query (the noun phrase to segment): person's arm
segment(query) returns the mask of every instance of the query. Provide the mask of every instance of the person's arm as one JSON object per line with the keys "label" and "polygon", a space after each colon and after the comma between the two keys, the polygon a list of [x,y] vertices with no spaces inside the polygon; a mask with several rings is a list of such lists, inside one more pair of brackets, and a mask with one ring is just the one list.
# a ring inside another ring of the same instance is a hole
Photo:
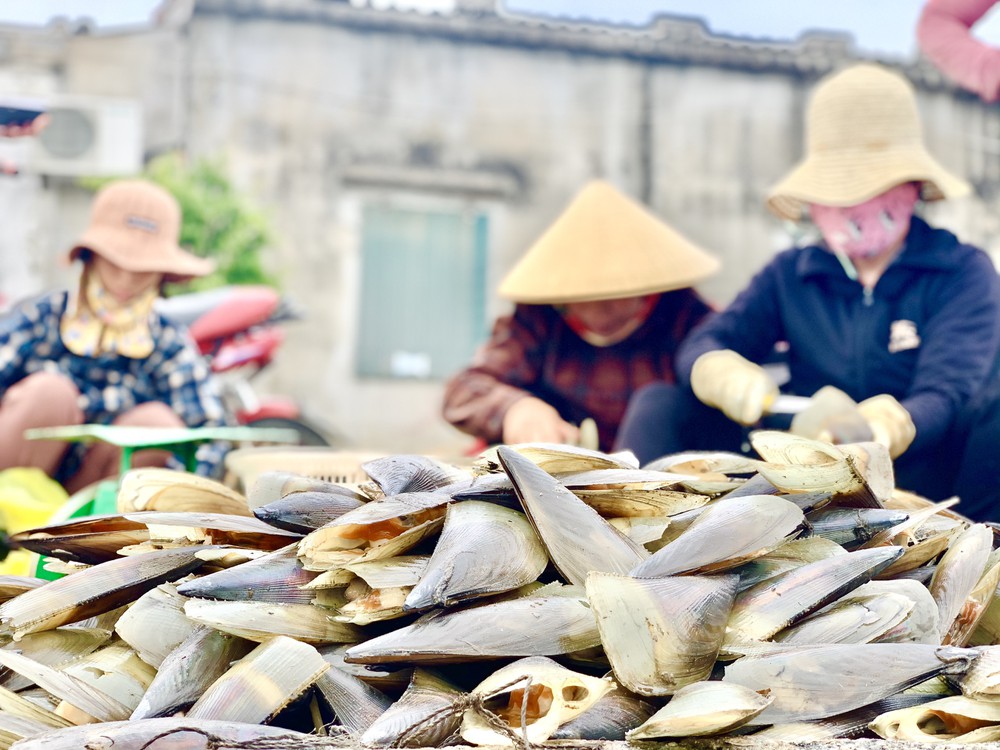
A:
{"label": "person's arm", "polygon": [[976,39],[972,34],[971,28],[995,5],[995,0],[928,0],[923,9],[917,27],[917,38],[920,49],[941,72],[962,87],[975,93],[988,102],[994,102],[1000,99],[1000,50]]}
{"label": "person's arm", "polygon": [[445,419],[459,429],[491,443],[506,440],[518,442],[534,440],[561,442],[574,439],[575,428],[564,422],[553,407],[534,396],[532,392],[538,384],[547,338],[540,312],[518,306],[513,316],[500,318],[496,321],[490,340],[478,350],[471,366],[452,378],[446,386],[442,413]]}
{"label": "person's arm", "polygon": [[[168,404],[188,427],[233,425],[236,421],[225,410],[217,382],[208,364],[198,351],[195,344],[186,333],[175,328],[165,335],[182,337],[182,345],[172,348],[171,353],[152,373],[159,399]],[[214,442],[200,445],[196,453],[198,474],[213,476],[218,472],[225,454],[230,447],[228,443]]]}
{"label": "person's arm", "polygon": [[934,304],[939,311],[921,333],[922,342],[913,380],[910,389],[901,402],[912,418],[916,432],[913,447],[934,442],[941,438],[960,411],[983,385],[1000,348],[1000,280],[991,262],[984,253],[976,253],[961,274],[956,274],[930,304]]}

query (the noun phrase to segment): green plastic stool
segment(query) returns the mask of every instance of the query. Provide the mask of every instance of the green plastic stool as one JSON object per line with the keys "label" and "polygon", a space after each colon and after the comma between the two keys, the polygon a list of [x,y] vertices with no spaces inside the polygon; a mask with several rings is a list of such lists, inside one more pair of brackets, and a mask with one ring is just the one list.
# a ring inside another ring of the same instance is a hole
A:
{"label": "green plastic stool", "polygon": [[[117,497],[121,479],[131,469],[134,452],[152,448],[168,450],[183,462],[188,471],[195,470],[197,449],[202,443],[216,441],[270,443],[298,443],[299,435],[296,430],[283,428],[244,427],[157,428],[87,424],[33,429],[25,431],[25,437],[34,440],[56,440],[87,443],[102,442],[120,447],[122,451],[118,477],[95,483],[74,494],[49,520],[53,525],[70,519],[117,513]],[[40,556],[33,573],[36,577],[53,580],[64,575],[46,570],[44,566],[48,558]]]}

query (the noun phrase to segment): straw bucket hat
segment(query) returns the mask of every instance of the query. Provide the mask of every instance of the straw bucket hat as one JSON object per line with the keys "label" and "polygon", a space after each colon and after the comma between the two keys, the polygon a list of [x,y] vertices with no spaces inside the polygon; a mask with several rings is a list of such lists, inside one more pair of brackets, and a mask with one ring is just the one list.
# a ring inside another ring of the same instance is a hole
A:
{"label": "straw bucket hat", "polygon": [[808,203],[836,206],[850,206],[859,204],[905,182],[921,182],[922,199],[930,201],[962,196],[971,191],[969,185],[943,168],[926,150],[914,90],[905,77],[873,64],[857,64],[824,79],[814,92],[806,114],[807,156],[771,190],[767,200],[768,207],[780,217],[793,220],[801,219]]}
{"label": "straw bucket hat", "polygon": [[163,188],[143,180],[121,180],[109,184],[98,192],[92,205],[90,223],[69,253],[70,261],[78,258],[82,250],[90,250],[119,267],[129,271],[162,273],[170,280],[181,280],[206,275],[216,267],[212,261],[198,257],[180,248],[178,244],[181,222],[181,211],[176,199]]}
{"label": "straw bucket hat", "polygon": [[587,184],[564,211],[504,279],[499,290],[500,295],[516,302],[532,304],[552,304],[625,298],[689,287],[712,275],[719,267],[719,261],[696,246],[607,182],[594,181]]}

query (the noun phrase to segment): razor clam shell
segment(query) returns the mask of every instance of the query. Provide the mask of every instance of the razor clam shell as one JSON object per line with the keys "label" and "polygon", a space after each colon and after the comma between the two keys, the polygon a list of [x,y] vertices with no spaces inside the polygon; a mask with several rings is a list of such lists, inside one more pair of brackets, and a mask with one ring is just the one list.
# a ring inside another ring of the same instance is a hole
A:
{"label": "razor clam shell", "polygon": [[318,576],[316,572],[306,571],[297,557],[297,542],[248,562],[182,583],[177,590],[181,596],[222,600],[272,602],[291,604],[308,604],[314,599],[314,592],[302,588]]}
{"label": "razor clam shell", "polygon": [[402,628],[360,643],[347,650],[345,660],[355,663],[447,663],[471,660],[540,655],[566,654],[600,645],[600,638],[593,612],[580,587],[566,587],[569,591],[552,594],[534,595],[451,611],[435,611]]}
{"label": "razor clam shell", "polygon": [[53,707],[48,707],[28,698],[25,691],[16,692],[0,686],[0,711],[46,725],[52,728],[62,728],[72,726],[72,721],[54,712]]}
{"label": "razor clam shell", "polygon": [[364,501],[355,497],[323,492],[296,492],[274,501],[266,505],[254,508],[253,512],[255,517],[271,526],[302,534],[306,534],[336,520],[346,513],[362,506]]}
{"label": "razor clam shell", "polygon": [[131,708],[65,672],[44,665],[18,653],[0,649],[0,665],[21,674],[46,691],[99,721],[116,721],[128,718]]}
{"label": "razor clam shell", "polygon": [[358,741],[364,746],[385,747],[438,747],[457,731],[461,722],[464,704],[459,702],[466,694],[435,673],[417,667],[413,672],[410,682],[402,696],[368,727]]}
{"label": "razor clam shell", "polygon": [[820,537],[801,537],[786,542],[770,552],[740,566],[732,571],[740,576],[738,591],[742,592],[752,586],[809,563],[847,553],[840,545]]}
{"label": "razor clam shell", "polygon": [[118,549],[147,540],[149,535],[145,526],[139,522],[131,521],[120,515],[103,515],[81,519],[75,519],[59,524],[25,530],[11,536],[10,541],[12,546],[66,561],[92,565],[118,558]]}
{"label": "razor clam shell", "polygon": [[167,716],[184,711],[194,704],[207,688],[226,672],[234,662],[244,657],[255,647],[254,643],[206,626],[197,626],[186,639],[175,647],[162,661],[156,674],[130,716],[134,720]]}
{"label": "razor clam shell", "polygon": [[638,469],[638,462],[632,453],[616,454],[608,454],[601,452],[564,444],[540,443],[523,443],[507,446],[495,446],[484,451],[474,462],[473,469],[476,474],[499,472],[502,468],[499,449],[514,450],[521,456],[549,474],[569,474],[600,469]]}
{"label": "razor clam shell", "polygon": [[[511,731],[529,743],[545,741],[561,726],[589,709],[604,695],[616,686],[610,679],[593,677],[572,671],[546,657],[530,657],[521,659],[498,670],[481,682],[471,693],[486,701],[486,708],[502,721],[502,716],[490,705],[490,701],[502,700],[504,696],[516,697],[519,692],[523,702],[529,690],[539,685],[550,692],[551,703],[542,715],[525,725],[511,725]],[[514,745],[510,736],[500,732],[473,707],[464,712],[460,734],[465,741],[477,745]]]}
{"label": "razor clam shell", "polygon": [[432,492],[455,482],[470,479],[469,473],[429,457],[420,455],[402,455],[385,456],[364,463],[360,466],[378,486],[386,497],[406,493]]}
{"label": "razor clam shell", "polygon": [[754,741],[792,743],[820,742],[840,738],[855,738],[867,732],[869,723],[881,714],[901,708],[920,705],[934,699],[930,696],[906,693],[901,693],[849,712],[819,720],[772,725],[754,733]]}
{"label": "razor clam shell", "polygon": [[884,547],[871,550],[861,550],[829,558],[805,565],[754,586],[738,595],[729,621],[725,647],[733,643],[750,642],[766,639],[865,582],[902,553],[899,547]]}
{"label": "razor clam shell", "polygon": [[161,539],[186,543],[206,541],[218,545],[244,546],[264,550],[275,550],[301,538],[300,534],[276,528],[252,516],[231,515],[215,513],[146,511],[125,514],[125,518],[145,524],[148,528],[151,540]]}
{"label": "razor clam shell", "polygon": [[362,735],[390,706],[393,702],[378,690],[346,671],[331,666],[316,681],[315,688],[332,709],[341,725],[345,727],[354,735]]}
{"label": "razor clam shell", "polygon": [[480,501],[465,501],[448,506],[442,532],[424,574],[405,599],[404,609],[419,610],[439,605],[446,607],[461,601],[514,589],[535,581],[549,563],[546,551],[530,523],[523,513]]}
{"label": "razor clam shell", "polygon": [[[869,728],[879,736],[887,740],[924,742],[946,742],[965,743],[978,740],[970,740],[971,730],[983,728],[982,723],[993,724],[991,733],[1000,736],[1000,712],[1000,702],[976,700],[963,696],[951,696],[908,708],[903,708],[881,714],[869,723]],[[924,731],[928,728],[940,731]]]}
{"label": "razor clam shell", "polygon": [[711,577],[689,576],[643,580],[594,572],[588,576],[586,592],[596,617],[604,649],[610,660],[617,680],[634,693],[644,696],[670,695],[686,685],[705,679],[711,674],[724,636],[726,625],[736,592],[737,577],[732,575]]}
{"label": "razor clam shell", "polygon": [[36,736],[51,731],[52,726],[40,721],[0,711],[0,747],[9,748],[15,741]]}
{"label": "razor clam shell", "polygon": [[350,623],[361,625],[397,618],[408,614],[404,604],[411,590],[408,586],[399,588],[373,589],[366,594],[339,606],[335,619],[339,622]]}
{"label": "razor clam shell", "polygon": [[734,683],[718,682],[698,682],[684,687],[677,691],[667,704],[640,726],[628,733],[628,740],[651,739],[666,737],[683,737],[708,736],[725,733],[742,726],[759,714],[773,701],[768,690],[758,692]]}
{"label": "razor clam shell", "polygon": [[48,583],[44,586],[26,592],[0,605],[0,624],[17,639],[24,634],[49,629],[111,611],[125,603],[133,601],[147,591],[162,583],[180,578],[204,564],[194,555],[201,547],[193,546],[180,549],[171,549],[153,552],[144,555],[113,560]]}
{"label": "razor clam shell", "polygon": [[168,748],[191,750],[206,750],[225,747],[251,747],[256,742],[286,743],[290,746],[307,747],[311,736],[288,729],[227,721],[196,720],[190,717],[172,717],[145,720],[141,722],[125,721],[71,727],[20,741],[19,750],[79,750],[83,748]]}
{"label": "razor clam shell", "polygon": [[775,701],[749,724],[753,725],[776,724],[825,718],[847,712],[897,693],[941,673],[963,673],[976,655],[972,650],[918,644],[849,644],[790,650],[762,657],[743,657],[726,667],[723,681],[739,683],[754,690],[770,689]]}
{"label": "razor clam shell", "polygon": [[367,499],[351,487],[317,478],[286,471],[265,471],[259,475],[247,494],[247,503],[256,516],[258,509],[294,494],[338,495],[342,497],[355,499],[360,503]]}
{"label": "razor clam shell", "polygon": [[298,554],[306,570],[327,572],[351,563],[363,562],[397,557],[410,550],[425,539],[438,532],[444,522],[444,513],[438,516],[405,530],[397,536],[384,540],[378,540],[365,549],[347,549],[337,548],[336,534],[327,535],[327,527],[323,527],[309,534],[299,543]]}
{"label": "razor clam shell", "polygon": [[147,467],[130,470],[121,478],[117,500],[118,513],[145,511],[202,512],[237,515],[253,517],[244,496],[217,481],[191,473],[156,467]]}
{"label": "razor clam shell", "polygon": [[350,644],[320,646],[318,650],[325,660],[333,666],[355,676],[376,688],[393,692],[402,692],[411,681],[414,669],[410,668],[395,668],[349,663],[345,660],[346,651],[350,648]]}
{"label": "razor clam shell", "polygon": [[188,716],[192,718],[248,723],[265,723],[313,685],[330,666],[314,647],[293,638],[279,635],[263,642],[231,667],[209,687],[190,709]]}
{"label": "razor clam shell", "polygon": [[184,609],[187,616],[196,622],[254,641],[263,642],[279,635],[287,635],[309,644],[356,642],[362,638],[362,632],[355,626],[334,621],[333,612],[313,605],[281,604],[272,602],[226,601],[191,599],[185,605]]}
{"label": "razor clam shell", "polygon": [[752,474],[757,472],[761,462],[738,453],[720,452],[702,452],[693,451],[666,455],[658,458],[641,467],[649,471],[661,471],[692,475],[713,474]]}
{"label": "razor clam shell", "polygon": [[497,454],[514,486],[525,512],[545,546],[554,565],[571,584],[584,585],[588,572],[593,570],[625,574],[648,556],[648,552],[623,535],[550,475],[512,448],[499,445]]}
{"label": "razor clam shell", "polygon": [[808,514],[809,535],[826,538],[848,549],[867,542],[879,532],[905,522],[909,516],[906,512],[896,510],[865,508],[828,508]]}
{"label": "razor clam shell", "polygon": [[61,667],[62,672],[77,679],[81,684],[89,686],[92,690],[126,707],[129,713],[133,711],[155,676],[156,669],[140,659],[134,650],[120,641],[116,641]]}
{"label": "razor clam shell", "polygon": [[157,668],[168,653],[189,636],[197,626],[186,617],[183,608],[186,598],[179,593],[175,584],[161,584],[140,597],[125,611],[115,624],[115,631],[121,639],[135,649],[142,660]]}
{"label": "razor clam shell", "polygon": [[948,633],[973,589],[983,576],[992,547],[993,533],[985,524],[974,524],[967,529],[951,543],[938,564],[928,588],[938,605],[940,616],[939,624],[942,638]]}
{"label": "razor clam shell", "polygon": [[774,550],[799,533],[804,527],[804,515],[797,506],[779,497],[763,495],[719,500],[708,506],[680,536],[663,547],[631,571],[631,575],[638,577],[657,577],[688,573],[706,573],[729,569]]}
{"label": "razor clam shell", "polygon": [[[92,652],[107,642],[111,634],[103,630],[60,628],[53,630],[26,635],[21,640],[5,644],[2,649],[18,652],[44,665],[56,667]],[[11,690],[19,690],[32,684],[16,673],[4,669],[2,673],[1,684]]]}
{"label": "razor clam shell", "polygon": [[551,734],[549,739],[621,741],[625,739],[628,731],[637,727],[653,715],[656,709],[653,704],[628,692],[619,686],[603,696],[591,707],[575,718],[564,724]]}
{"label": "razor clam shell", "polygon": [[393,557],[379,560],[371,560],[345,564],[343,568],[359,577],[373,589],[386,588],[397,588],[416,585],[426,570],[430,559],[430,555],[410,555]]}

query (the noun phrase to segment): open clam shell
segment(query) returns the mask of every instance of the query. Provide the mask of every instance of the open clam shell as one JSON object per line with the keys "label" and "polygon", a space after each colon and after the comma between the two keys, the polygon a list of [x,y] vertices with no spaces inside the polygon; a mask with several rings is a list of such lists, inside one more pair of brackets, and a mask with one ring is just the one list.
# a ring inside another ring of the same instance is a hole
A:
{"label": "open clam shell", "polygon": [[295,492],[262,506],[255,507],[253,511],[255,517],[272,526],[302,534],[307,534],[312,531],[334,521],[346,513],[361,506],[365,503],[357,493],[346,494],[322,492]]}
{"label": "open clam shell", "polygon": [[28,591],[0,605],[0,624],[17,639],[24,634],[53,628],[110,611],[132,601],[161,583],[178,579],[200,567],[204,563],[195,556],[200,547],[193,546],[179,549],[171,549],[110,561],[51,582],[42,587]]}
{"label": "open clam shell", "polygon": [[150,540],[178,544],[211,544],[241,546],[262,550],[275,550],[301,538],[300,534],[273,527],[254,517],[219,513],[147,511],[124,514],[127,519],[145,524],[149,531]]}
{"label": "open clam shell", "polygon": [[748,723],[753,725],[774,724],[823,718],[847,712],[897,693],[941,673],[963,673],[976,655],[972,650],[917,644],[850,644],[789,650],[762,657],[746,656],[734,662],[725,669],[724,681],[743,685],[754,690],[770,689],[775,700],[767,709]]}
{"label": "open clam shell", "polygon": [[316,689],[334,712],[340,724],[347,728],[354,736],[363,734],[391,705],[392,701],[379,690],[371,686],[352,674],[331,665],[316,681]]}
{"label": "open clam shell", "polygon": [[751,587],[737,596],[729,622],[725,646],[768,639],[779,631],[869,580],[873,575],[896,559],[903,551],[897,547],[884,547],[870,550],[861,550],[825,559],[805,565]]}
{"label": "open clam shell", "polygon": [[598,646],[601,642],[593,612],[581,587],[565,587],[564,591],[553,593],[551,588],[542,589],[544,593],[450,611],[435,611],[402,628],[357,644],[346,651],[347,662],[375,664],[396,663],[433,664],[508,657],[566,654]]}
{"label": "open clam shell", "polygon": [[958,681],[963,694],[970,698],[979,699],[996,700],[1000,699],[1000,646],[991,645],[983,647],[977,649],[978,655],[970,668]]}
{"label": "open clam shell", "polygon": [[570,474],[599,469],[638,469],[638,462],[631,453],[611,455],[601,452],[563,444],[535,443],[525,443],[508,446],[498,446],[487,449],[474,461],[473,471],[478,474],[502,471],[501,449],[514,451],[549,474]]}
{"label": "open clam shell", "polygon": [[129,712],[133,711],[151,683],[156,673],[156,669],[139,658],[135,651],[120,641],[116,641],[74,661],[61,667],[64,673],[77,679],[80,683],[126,707]]}
{"label": "open clam shell", "polygon": [[820,537],[800,537],[786,542],[777,548],[766,554],[745,563],[732,571],[740,576],[739,591],[746,590],[752,586],[804,565],[834,556],[846,554],[845,550],[840,545]]}
{"label": "open clam shell", "polygon": [[530,523],[523,513],[480,501],[463,501],[449,506],[441,535],[423,575],[406,598],[404,607],[410,611],[436,606],[449,606],[460,601],[515,589],[536,580],[548,564],[548,555]]}
{"label": "open clam shell", "polygon": [[219,600],[275,602],[289,604],[308,604],[314,599],[314,592],[303,588],[317,577],[318,573],[305,570],[297,556],[297,542],[245,563],[182,583],[178,588],[178,593],[184,597],[206,598]]}
{"label": "open clam shell", "polygon": [[841,738],[849,739],[860,738],[868,729],[868,724],[881,714],[901,708],[915,706],[929,702],[934,697],[904,692],[842,714],[818,720],[786,723],[769,726],[754,733],[755,740],[763,742],[788,743],[820,742]]}
{"label": "open clam shell", "polygon": [[[916,706],[894,710],[880,715],[869,724],[870,729],[884,739],[927,743],[932,742],[950,742],[961,743],[997,740],[1000,736],[1000,703],[994,701],[976,700],[963,696],[951,696]],[[989,735],[983,732],[983,728],[993,728]]]}
{"label": "open clam shell", "polygon": [[385,497],[405,493],[433,492],[456,482],[470,479],[470,473],[435,459],[426,456],[401,454],[374,459],[365,463],[361,467],[379,487]]}
{"label": "open clam shell", "polygon": [[668,703],[640,726],[627,734],[629,740],[650,739],[669,737],[709,736],[724,733],[742,726],[763,711],[773,701],[768,690],[756,691],[734,683],[716,682],[698,682],[686,686],[677,691]]}
{"label": "open clam shell", "polygon": [[943,640],[961,613],[966,601],[984,574],[992,547],[993,537],[992,531],[984,524],[976,524],[971,526],[952,542],[938,564],[928,588],[938,605],[940,616],[939,622]]}
{"label": "open clam shell", "polygon": [[497,454],[514,486],[524,510],[545,546],[554,565],[571,584],[584,585],[588,572],[593,570],[625,574],[648,556],[646,550],[622,534],[550,475],[512,448],[501,446],[497,448]]}
{"label": "open clam shell", "polygon": [[282,499],[304,494],[323,496],[327,496],[330,503],[338,502],[334,496],[353,499],[359,505],[368,499],[351,487],[317,478],[285,471],[267,471],[260,474],[247,494],[248,505],[259,518],[258,510]]}
{"label": "open clam shell", "polygon": [[262,643],[228,670],[211,685],[186,714],[191,718],[248,723],[265,723],[310,687],[330,666],[312,646],[289,637],[277,636]]}
{"label": "open clam shell", "polygon": [[81,519],[74,519],[60,524],[27,530],[11,535],[10,542],[14,547],[29,550],[38,554],[72,562],[93,565],[117,558],[120,548],[141,543],[150,537],[145,525],[118,515],[107,515]]}
{"label": "open clam shell", "polygon": [[191,473],[155,467],[133,469],[122,476],[117,499],[118,513],[145,511],[199,512],[247,516],[252,515],[245,497],[220,482]]}
{"label": "open clam shell", "polygon": [[[46,666],[57,667],[91,653],[107,642],[111,635],[108,631],[93,629],[79,629],[66,627],[25,635],[19,641],[7,643],[4,649],[18,652]],[[9,690],[21,690],[30,686],[31,682],[14,672],[4,669],[0,683]]]}
{"label": "open clam shell", "polygon": [[465,705],[463,692],[436,673],[416,668],[410,682],[402,696],[371,724],[360,738],[360,743],[365,746],[384,747],[438,747],[459,729]]}
{"label": "open clam shell", "polygon": [[460,733],[464,740],[475,745],[512,745],[517,736],[530,743],[545,741],[561,726],[589,709],[605,694],[614,688],[614,683],[607,679],[593,677],[574,672],[545,657],[533,657],[519,660],[497,671],[473,689],[473,695],[483,699],[483,708],[510,728],[507,732],[501,732],[475,708],[467,709],[463,717]]}
{"label": "open clam shell", "polygon": [[789,628],[784,629],[774,636],[774,640],[782,643],[804,645],[842,643],[867,643],[877,640],[899,624],[907,617],[914,607],[913,601],[902,595],[890,592],[858,594],[857,589]]}
{"label": "open clam shell", "polygon": [[621,741],[625,739],[627,732],[638,727],[656,711],[654,704],[629,692],[619,685],[614,689],[602,696],[595,704],[578,716],[562,725],[550,735],[550,740],[588,740]]}
{"label": "open clam shell", "polygon": [[177,592],[175,584],[162,584],[139,597],[115,622],[115,631],[121,639],[131,646],[144,661],[157,668],[165,657],[198,627],[186,617],[183,609],[186,598]]}
{"label": "open clam shell", "polygon": [[597,619],[603,645],[618,681],[632,692],[645,696],[669,695],[684,686],[707,678],[714,667],[736,591],[737,576],[684,576],[656,579],[637,579],[594,572],[589,575],[586,590]]}
{"label": "open clam shell", "polygon": [[997,589],[1000,584],[1000,561],[987,569],[979,581],[970,593],[948,631],[941,638],[942,645],[966,646],[978,625],[996,596]]}
{"label": "open clam shell", "polygon": [[185,711],[199,699],[206,689],[227,671],[234,662],[244,657],[255,647],[254,643],[206,626],[197,626],[184,641],[179,644],[164,658],[151,682],[131,714],[131,719],[146,719],[171,715],[175,713]]}
{"label": "open clam shell", "polygon": [[810,528],[809,535],[828,539],[848,549],[856,547],[868,541],[881,531],[897,526],[909,519],[909,514],[904,511],[876,508],[844,508],[839,507],[823,509],[809,514],[807,518]]}
{"label": "open clam shell", "polygon": [[761,462],[738,453],[689,451],[671,454],[656,459],[641,467],[645,470],[660,471],[698,476],[703,475],[754,474],[759,470]]}
{"label": "open clam shell", "polygon": [[804,529],[804,515],[797,506],[779,497],[764,495],[719,500],[708,506],[680,536],[663,547],[633,569],[630,574],[637,577],[655,577],[697,572],[706,573],[732,568],[774,550]]}

